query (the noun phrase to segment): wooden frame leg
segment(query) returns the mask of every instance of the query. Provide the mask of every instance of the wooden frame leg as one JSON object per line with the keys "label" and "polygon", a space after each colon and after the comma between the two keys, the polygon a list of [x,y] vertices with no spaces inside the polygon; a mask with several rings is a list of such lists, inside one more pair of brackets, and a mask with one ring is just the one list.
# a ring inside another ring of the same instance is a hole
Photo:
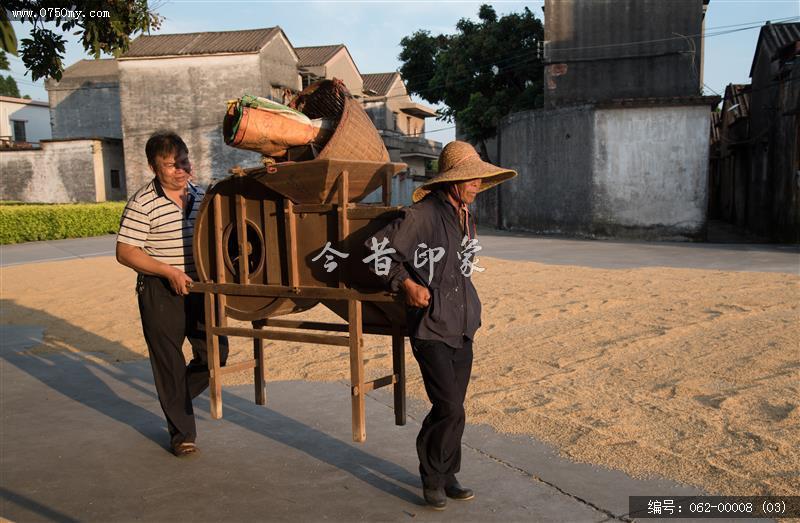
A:
{"label": "wooden frame leg", "polygon": [[353,441],[362,442],[366,440],[365,419],[364,365],[363,360],[363,336],[362,313],[362,304],[360,300],[349,300],[348,305],[351,381],[352,421]]}
{"label": "wooden frame leg", "polygon": [[210,415],[215,419],[221,419],[222,413],[221,380],[220,371],[219,340],[218,336],[214,333],[214,329],[217,325],[215,310],[215,295],[212,293],[205,293],[205,317],[207,348],[207,362],[209,369]]}
{"label": "wooden frame leg", "polygon": [[[253,338],[254,346],[254,358],[255,362],[254,375],[255,397],[255,403],[259,405],[266,405],[266,384],[265,375],[266,373],[264,351],[264,338]],[[251,322],[254,329],[261,329],[266,323],[262,320]]]}
{"label": "wooden frame leg", "polygon": [[392,346],[393,372],[397,377],[397,381],[393,384],[395,423],[401,426],[406,424],[406,384],[405,361],[405,341],[404,334],[395,330],[392,335]]}

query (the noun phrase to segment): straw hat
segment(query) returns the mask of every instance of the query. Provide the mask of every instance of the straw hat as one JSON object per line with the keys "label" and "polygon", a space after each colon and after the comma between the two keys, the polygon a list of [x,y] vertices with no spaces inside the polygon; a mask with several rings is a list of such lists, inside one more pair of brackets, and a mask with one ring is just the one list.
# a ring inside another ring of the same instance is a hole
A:
{"label": "straw hat", "polygon": [[483,179],[479,193],[518,175],[515,171],[502,168],[481,160],[477,152],[471,144],[460,141],[453,141],[446,145],[441,152],[438,163],[439,174],[416,189],[412,196],[412,201],[415,203],[421,200],[439,184],[472,180],[478,178]]}

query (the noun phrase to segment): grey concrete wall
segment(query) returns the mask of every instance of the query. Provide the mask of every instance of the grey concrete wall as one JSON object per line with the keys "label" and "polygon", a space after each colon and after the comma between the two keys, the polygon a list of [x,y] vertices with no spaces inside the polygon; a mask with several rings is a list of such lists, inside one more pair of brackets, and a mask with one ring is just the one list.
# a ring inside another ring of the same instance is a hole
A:
{"label": "grey concrete wall", "polygon": [[70,82],[47,89],[50,106],[50,117],[53,139],[100,137],[122,138],[122,126],[120,110],[119,82],[87,82],[80,84]]}
{"label": "grey concrete wall", "polygon": [[[701,88],[701,42],[698,36],[702,31],[703,0],[594,0],[590,2],[579,0],[545,0],[545,61],[549,63],[545,71],[545,108],[582,103],[602,101],[618,98],[660,97],[699,95]],[[631,42],[650,42],[625,45]]]}
{"label": "grey concrete wall", "polygon": [[391,113],[384,102],[367,102],[364,107],[365,110],[368,115],[377,129],[381,130],[385,130],[389,129],[387,122],[389,122],[389,114]]}
{"label": "grey concrete wall", "polygon": [[263,92],[252,93],[261,96],[269,95],[269,88],[273,86],[287,87],[296,91],[301,90],[302,82],[297,69],[297,58],[291,45],[281,34],[270,41],[261,51],[259,55],[261,77]]}
{"label": "grey concrete wall", "polygon": [[[495,187],[480,193],[472,206],[473,217],[478,225],[493,228],[503,228],[502,217],[502,204],[500,191],[500,187]],[[499,166],[500,152],[500,140],[496,137],[486,141],[486,152],[489,158],[483,158],[484,160]],[[470,141],[456,129],[456,140],[463,141]],[[480,144],[473,144],[478,154],[481,154],[481,148]]]}
{"label": "grey concrete wall", "polygon": [[800,65],[794,65],[790,74],[781,86],[777,103],[781,117],[775,128],[775,138],[771,151],[771,170],[773,174],[772,191],[773,202],[772,209],[772,237],[780,241],[800,243],[800,137],[800,115],[796,112],[800,105]]}
{"label": "grey concrete wall", "polygon": [[363,91],[363,80],[354,62],[350,59],[349,54],[346,49],[341,49],[329,62],[325,68],[325,78],[331,79],[337,78],[343,81],[350,92],[354,95],[361,95]]}
{"label": "grey concrete wall", "polygon": [[144,151],[145,142],[154,131],[164,128],[177,131],[188,145],[196,181],[204,186],[214,179],[227,176],[230,168],[236,165],[247,167],[260,165],[260,155],[225,145],[222,134],[222,125],[227,100],[238,98],[244,94],[269,95],[272,84],[299,87],[299,82],[294,55],[288,47],[269,44],[261,54],[214,56],[198,56],[163,59],[133,60],[120,60],[120,102],[122,114],[127,191],[130,195],[151,178]]}
{"label": "grey concrete wall", "polygon": [[95,144],[100,142],[93,140],[76,140],[60,142],[43,142],[40,150],[11,151],[7,150],[0,151],[0,170],[3,174],[3,182],[0,186],[0,199],[50,203],[89,202],[96,201],[95,168]]}
{"label": "grey concrete wall", "polygon": [[[588,233],[591,220],[591,159],[593,111],[588,106],[550,111],[539,110],[516,113],[505,118],[500,125],[499,165],[517,171],[517,177],[499,186],[499,199],[496,214],[500,216],[500,225],[505,228],[545,232]],[[481,216],[490,218],[493,213],[491,209],[480,209]]]}
{"label": "grey concrete wall", "polygon": [[[122,141],[117,141],[103,140],[105,141],[95,143],[101,148],[100,155],[102,178],[105,196],[105,200],[109,201],[116,200],[127,200],[127,193],[125,179],[124,151]],[[111,170],[117,170],[120,174],[120,188],[112,188],[111,180]]]}
{"label": "grey concrete wall", "polygon": [[679,236],[698,237],[704,235],[707,206],[707,178],[709,139],[709,108],[704,106],[683,107],[653,107],[597,110],[595,114],[592,154],[593,172],[593,231],[605,235],[621,235],[620,227],[632,230],[638,235],[649,236],[650,232],[659,237]]}
{"label": "grey concrete wall", "polygon": [[476,213],[482,225],[536,232],[595,237],[620,237],[654,239],[695,239],[704,236],[706,222],[708,146],[708,108],[704,106],[597,109],[591,105],[551,110],[538,110],[513,114],[503,120],[499,128],[499,165],[516,170],[518,177],[480,195]]}

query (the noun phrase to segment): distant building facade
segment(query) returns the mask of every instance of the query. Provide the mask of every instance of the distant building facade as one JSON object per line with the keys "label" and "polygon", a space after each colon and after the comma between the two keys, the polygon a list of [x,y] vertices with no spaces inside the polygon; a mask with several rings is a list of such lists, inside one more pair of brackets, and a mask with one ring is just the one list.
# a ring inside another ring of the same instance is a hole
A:
{"label": "distant building facade", "polygon": [[0,171],[2,178],[0,185],[0,200],[10,200],[53,203],[89,202],[124,199],[126,195],[121,140],[117,138],[87,137],[76,139],[51,140],[51,113],[49,105],[44,102],[0,96]]}
{"label": "distant building facade", "polygon": [[122,139],[122,130],[120,104],[120,90],[118,65],[116,59],[103,59],[99,60],[82,60],[66,68],[60,80],[49,79],[45,82],[50,104],[50,121],[53,139],[69,139],[99,136],[118,139]]}
{"label": "distant building facade", "polygon": [[[126,199],[125,170],[119,125],[103,125],[103,120],[115,111],[119,116],[119,102],[110,101],[91,88],[92,80],[71,83],[75,68],[68,68],[60,85],[51,81],[47,82],[48,94],[56,106],[30,100],[0,98],[0,112],[4,124],[0,131],[3,136],[0,148],[0,170],[3,174],[3,182],[0,186],[0,199],[50,203],[93,202]],[[99,66],[86,59],[75,66],[84,74],[94,75]],[[99,68],[107,68],[111,60],[100,64]],[[64,86],[71,86],[68,92]]]}
{"label": "distant building facade", "polygon": [[520,173],[513,182],[493,188],[477,201],[479,223],[493,227],[593,237],[625,237],[645,239],[703,239],[706,230],[708,139],[708,114],[718,98],[701,96],[702,49],[697,34],[701,33],[705,8],[704,0],[598,0],[586,3],[575,0],[545,0],[545,109],[507,115],[499,124],[497,137],[489,151],[491,159]]}
{"label": "distant building facade", "polygon": [[0,185],[0,200],[55,203],[90,202],[126,199],[126,190],[121,140],[109,138],[82,138],[78,139],[42,140],[38,149],[0,149],[0,170],[3,174],[3,181]]}
{"label": "distant building facade", "polygon": [[356,99],[361,100],[384,140],[392,161],[408,163],[409,169],[394,178],[392,203],[409,204],[412,192],[430,173],[430,162],[438,157],[442,144],[424,139],[425,119],[436,114],[431,108],[411,102],[398,73],[362,75],[344,44],[294,48],[279,27],[254,30],[142,36],[133,41],[127,53],[116,59],[82,60],[66,68],[60,80],[46,80],[49,103],[0,97],[1,134],[7,150],[14,143],[15,153],[0,158],[6,184],[1,198],[55,202],[123,199],[152,177],[144,153],[144,146],[151,133],[162,128],[178,131],[189,147],[196,182],[203,184],[227,176],[232,166],[250,167],[260,165],[260,155],[224,145],[222,123],[228,101],[249,93],[285,103],[305,86],[320,79],[340,78]]}
{"label": "distant building facade", "polygon": [[800,53],[800,23],[765,24],[761,29],[750,72],[751,85],[729,85],[726,90],[721,111],[713,121],[712,160],[710,166],[711,196],[709,200],[709,212],[712,217],[731,223],[765,239],[798,243],[800,239],[800,127],[800,67],[796,64]]}
{"label": "distant building facade", "polygon": [[[402,162],[408,164],[408,169],[393,178],[392,204],[410,204],[412,191],[430,175],[430,161],[437,159],[442,147],[441,143],[424,138],[426,118],[435,117],[436,113],[432,108],[412,102],[399,73],[361,74],[345,46],[340,44],[331,46],[301,47],[296,49],[300,59],[298,65],[303,87],[321,79],[340,78],[353,95],[361,100],[367,113],[381,136],[393,162]],[[365,198],[367,202],[378,201],[379,197],[375,194]]]}
{"label": "distant building facade", "polygon": [[249,93],[281,99],[285,89],[298,90],[301,82],[297,72],[298,57],[287,37],[279,27],[255,30],[142,36],[133,41],[128,51],[118,59],[120,79],[120,97],[127,183],[129,193],[151,178],[144,153],[145,143],[154,130],[165,128],[177,131],[188,144],[196,182],[207,185],[212,179],[227,176],[229,169],[235,165],[254,166],[260,164],[258,155],[226,146],[223,139],[222,126],[227,101]]}
{"label": "distant building facade", "polygon": [[365,109],[376,127],[386,146],[392,161],[407,163],[408,170],[395,177],[393,191],[393,203],[409,205],[413,191],[433,174],[431,167],[432,162],[438,158],[442,148],[442,143],[425,138],[425,118],[436,117],[436,113],[432,108],[413,102],[407,92],[399,72],[391,73],[363,74],[365,96],[363,101]]}
{"label": "distant building facade", "polygon": [[305,88],[316,81],[337,78],[342,80],[352,94],[356,97],[362,97],[363,83],[362,78],[357,66],[344,44],[322,46],[304,47],[295,48],[298,58],[298,71],[301,77],[301,88]]}
{"label": "distant building facade", "polygon": [[545,1],[545,109],[617,99],[690,97],[700,95],[702,88],[702,38],[707,0],[593,0],[589,2],[578,0]]}
{"label": "distant building facade", "polygon": [[8,146],[12,143],[37,145],[43,140],[51,139],[49,105],[45,102],[13,97],[0,96],[0,141]]}

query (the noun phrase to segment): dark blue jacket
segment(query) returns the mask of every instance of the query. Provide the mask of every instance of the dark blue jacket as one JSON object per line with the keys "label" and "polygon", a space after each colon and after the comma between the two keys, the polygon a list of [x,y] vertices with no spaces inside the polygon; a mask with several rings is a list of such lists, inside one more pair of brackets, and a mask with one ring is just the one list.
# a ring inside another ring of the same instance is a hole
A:
{"label": "dark blue jacket", "polygon": [[[421,201],[402,210],[402,215],[374,235],[379,244],[385,237],[397,252],[390,254],[391,264],[387,275],[377,274],[375,263],[370,264],[370,270],[381,278],[386,286],[395,291],[400,291],[402,281],[409,277],[419,284],[428,287],[431,295],[429,306],[423,309],[407,306],[407,320],[410,336],[414,338],[441,341],[453,347],[462,348],[465,337],[471,340],[480,326],[481,304],[470,277],[464,275],[459,255],[464,249],[462,242],[466,234],[462,227],[456,210],[442,191],[434,191]],[[429,274],[431,263],[423,263],[425,250],[432,249],[434,254],[441,252],[439,248],[444,248],[444,254],[433,266],[433,275]],[[474,223],[472,223],[470,237],[474,238]],[[369,249],[372,243],[370,238],[367,243]]]}

